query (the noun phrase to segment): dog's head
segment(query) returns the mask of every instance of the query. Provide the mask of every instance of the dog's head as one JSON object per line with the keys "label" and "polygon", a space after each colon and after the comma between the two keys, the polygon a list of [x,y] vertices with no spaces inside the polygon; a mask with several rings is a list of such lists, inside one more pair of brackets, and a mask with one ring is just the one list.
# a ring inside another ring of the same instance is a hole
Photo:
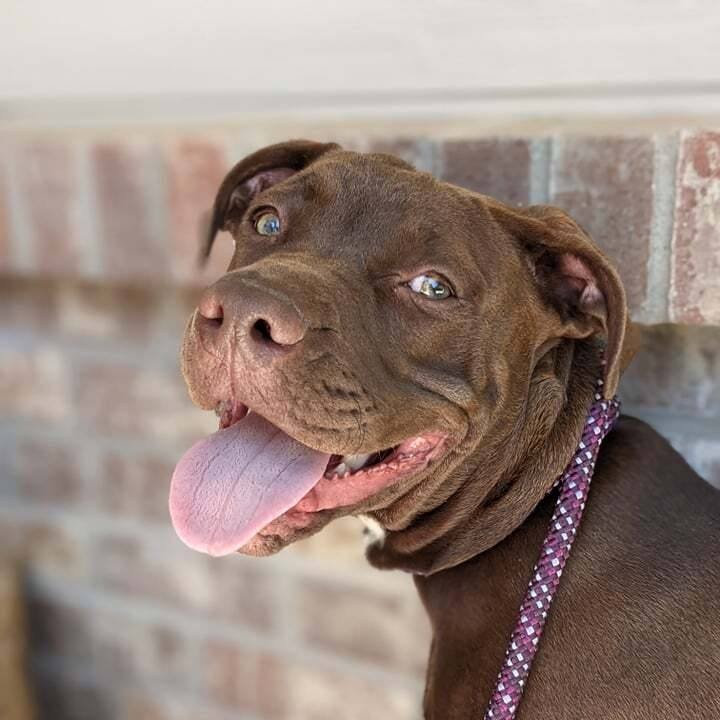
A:
{"label": "dog's head", "polygon": [[205,292],[187,327],[182,354],[183,370],[193,401],[202,408],[219,411],[221,429],[186,453],[173,477],[170,506],[177,533],[191,546],[216,555],[236,551],[264,555],[317,530],[338,515],[369,513],[395,531],[448,498],[460,475],[468,479],[477,451],[492,438],[507,443],[521,428],[528,402],[562,404],[565,382],[552,358],[556,348],[598,336],[605,344],[607,393],[615,392],[626,317],[624,294],[616,273],[580,228],[558,209],[537,207],[522,211],[440,181],[389,155],[348,153],[336,145],[294,141],[265,148],[236,164],[223,182],[215,200],[205,252],[209,253],[217,231],[228,230],[236,245],[227,273]]}

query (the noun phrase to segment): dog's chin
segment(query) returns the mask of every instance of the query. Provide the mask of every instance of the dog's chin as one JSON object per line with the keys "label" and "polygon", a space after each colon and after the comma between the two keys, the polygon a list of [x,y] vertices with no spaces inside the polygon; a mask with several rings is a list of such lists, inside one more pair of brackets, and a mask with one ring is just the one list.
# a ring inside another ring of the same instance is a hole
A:
{"label": "dog's chin", "polygon": [[307,513],[291,510],[277,518],[258,532],[249,542],[239,548],[237,552],[241,554],[260,557],[277,553],[289,545],[318,533],[333,519],[344,514],[327,512]]}

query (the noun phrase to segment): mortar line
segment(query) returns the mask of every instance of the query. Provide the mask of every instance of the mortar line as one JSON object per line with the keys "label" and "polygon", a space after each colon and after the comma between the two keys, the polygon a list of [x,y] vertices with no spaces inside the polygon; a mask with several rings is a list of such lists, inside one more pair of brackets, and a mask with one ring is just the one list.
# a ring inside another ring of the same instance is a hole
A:
{"label": "mortar line", "polygon": [[7,143],[4,147],[5,161],[4,165],[6,184],[5,189],[7,204],[9,241],[11,257],[16,270],[27,273],[32,273],[36,265],[34,233],[29,220],[26,193],[17,185],[21,182],[22,174],[18,172],[18,161],[17,154],[19,150],[18,144]]}
{"label": "mortar line", "polygon": [[548,204],[550,195],[550,182],[552,151],[552,138],[533,138],[530,143],[530,166],[529,189],[529,201],[531,205],[542,204]]}
{"label": "mortar line", "polygon": [[429,138],[421,138],[415,143],[420,157],[419,170],[428,172],[434,176],[439,178],[439,144],[435,141]]}
{"label": "mortar line", "polygon": [[101,249],[103,245],[97,209],[96,189],[93,174],[93,165],[88,144],[83,142],[68,143],[72,149],[73,159],[77,181],[77,192],[73,207],[74,219],[74,233],[82,259],[81,266],[84,277],[102,280],[102,254]]}
{"label": "mortar line", "polygon": [[647,276],[648,292],[646,300],[641,311],[643,321],[651,323],[669,322],[670,297],[672,276],[672,240],[674,225],[676,176],[679,144],[679,138],[677,133],[670,134],[657,134],[653,137],[654,143],[653,168],[653,207],[650,234],[650,249],[647,266]]}

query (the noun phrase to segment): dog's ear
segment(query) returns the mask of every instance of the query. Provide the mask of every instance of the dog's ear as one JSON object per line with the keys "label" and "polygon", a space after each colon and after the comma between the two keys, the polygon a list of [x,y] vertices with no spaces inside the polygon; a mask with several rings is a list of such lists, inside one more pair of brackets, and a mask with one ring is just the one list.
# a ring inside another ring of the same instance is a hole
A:
{"label": "dog's ear", "polygon": [[616,393],[622,367],[630,361],[623,355],[626,332],[629,322],[624,288],[616,270],[583,229],[562,210],[548,206],[533,206],[524,210],[515,211],[507,210],[501,212],[503,226],[510,225],[512,234],[519,240],[544,300],[555,308],[563,320],[564,334],[569,337],[583,338],[596,335],[605,339],[604,395],[609,398]]}
{"label": "dog's ear", "polygon": [[203,264],[210,253],[216,234],[225,228],[230,215],[244,212],[251,199],[264,190],[279,183],[308,166],[327,152],[340,149],[338,145],[333,143],[324,143],[302,140],[294,140],[265,147],[248,156],[236,164],[225,177],[216,195],[200,254],[200,260]]}

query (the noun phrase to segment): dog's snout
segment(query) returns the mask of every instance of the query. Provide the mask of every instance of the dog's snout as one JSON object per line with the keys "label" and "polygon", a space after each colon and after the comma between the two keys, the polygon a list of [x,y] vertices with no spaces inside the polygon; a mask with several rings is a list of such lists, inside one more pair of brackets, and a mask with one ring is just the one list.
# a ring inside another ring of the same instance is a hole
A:
{"label": "dog's snout", "polygon": [[286,350],[298,345],[305,337],[306,323],[293,303],[281,293],[273,289],[267,289],[239,281],[233,282],[223,279],[206,291],[198,306],[196,326],[214,345],[230,340],[242,344],[249,354],[258,354],[265,350]]}

